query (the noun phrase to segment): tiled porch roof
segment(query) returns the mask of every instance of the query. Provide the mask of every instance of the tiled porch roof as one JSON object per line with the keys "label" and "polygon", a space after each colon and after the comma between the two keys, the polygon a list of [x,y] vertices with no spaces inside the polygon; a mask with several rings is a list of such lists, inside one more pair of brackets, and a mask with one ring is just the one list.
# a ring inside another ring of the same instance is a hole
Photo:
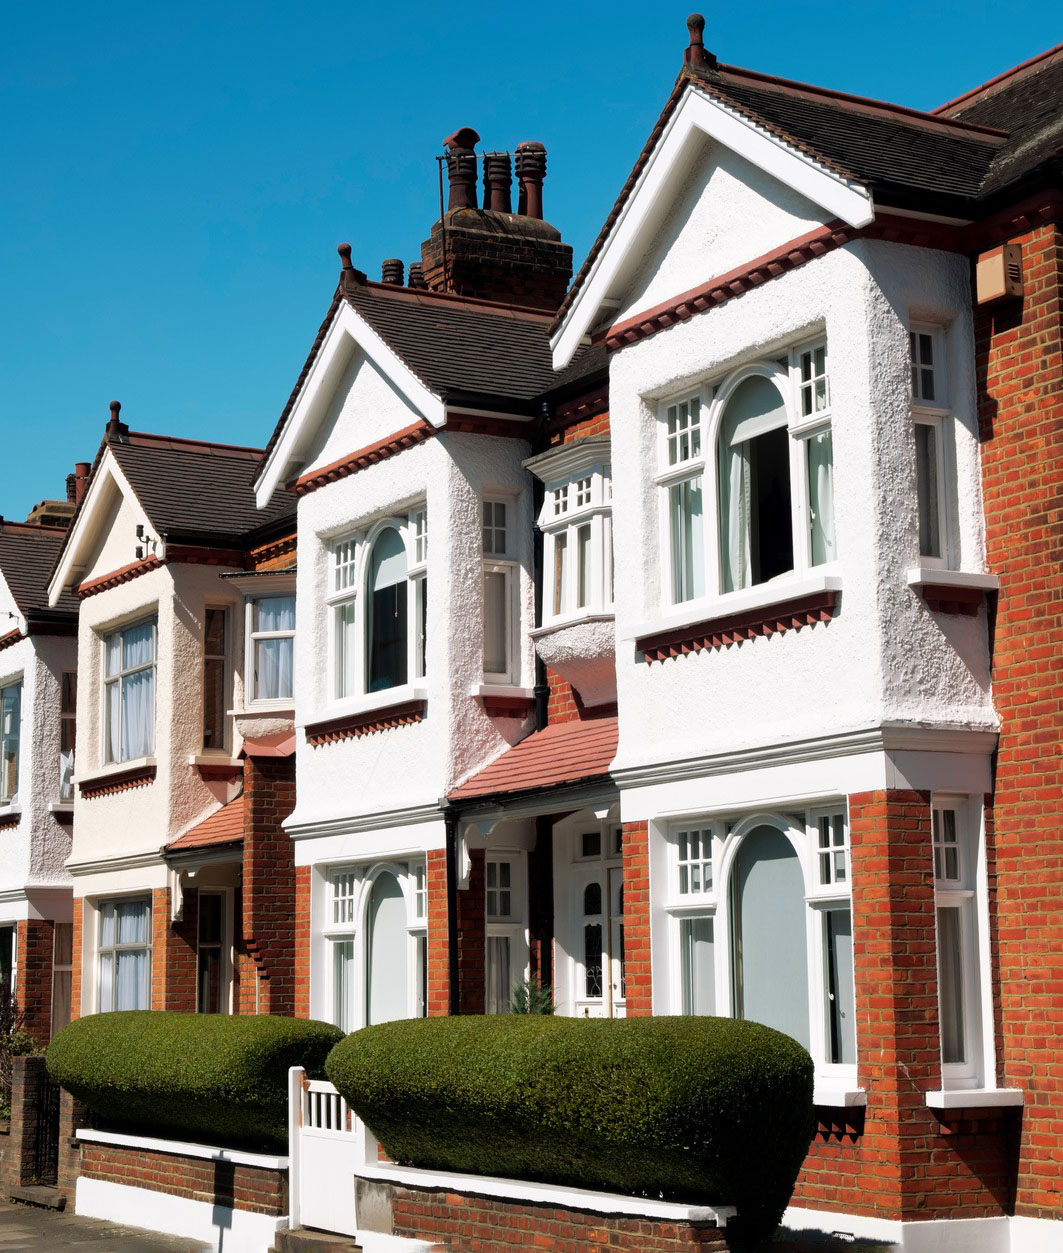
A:
{"label": "tiled porch roof", "polygon": [[177,853],[239,842],[243,839],[244,807],[244,798],[241,796],[218,810],[205,820],[189,830],[167,847],[167,853]]}
{"label": "tiled porch roof", "polygon": [[561,723],[534,733],[513,747],[450,793],[449,799],[455,803],[506,794],[528,792],[589,781],[605,777],[616,754],[618,737],[618,721],[615,716],[584,721]]}

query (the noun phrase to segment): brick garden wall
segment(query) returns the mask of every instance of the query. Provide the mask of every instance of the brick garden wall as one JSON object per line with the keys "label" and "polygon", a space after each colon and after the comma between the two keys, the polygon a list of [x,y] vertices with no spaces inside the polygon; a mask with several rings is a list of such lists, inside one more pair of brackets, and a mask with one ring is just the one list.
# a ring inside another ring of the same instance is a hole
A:
{"label": "brick garden wall", "polygon": [[995,906],[1002,1082],[1026,1090],[1016,1196],[1017,1214],[1063,1219],[1063,1176],[1059,1165],[1063,1090],[1063,1054],[1058,1045],[1063,1019],[1063,665],[1063,491],[1063,237],[1058,203],[1053,213],[1031,214],[1020,232],[998,239],[1022,245],[1024,300],[976,311],[975,330],[981,406],[979,411],[988,567],[1000,577],[1000,593],[992,630],[994,702],[1002,720],[993,801],[987,815],[995,856],[995,883],[991,881],[991,904]]}
{"label": "brick garden wall", "polygon": [[1020,1112],[1012,1109],[966,1110],[940,1114],[925,1106],[925,1093],[941,1087],[937,990],[935,920],[929,794],[891,790],[849,797],[855,988],[857,1008],[858,1084],[867,1090],[867,1110],[821,1110],[817,1132],[797,1184],[792,1204],[902,1220],[987,1217],[1006,1213],[1010,1207]]}

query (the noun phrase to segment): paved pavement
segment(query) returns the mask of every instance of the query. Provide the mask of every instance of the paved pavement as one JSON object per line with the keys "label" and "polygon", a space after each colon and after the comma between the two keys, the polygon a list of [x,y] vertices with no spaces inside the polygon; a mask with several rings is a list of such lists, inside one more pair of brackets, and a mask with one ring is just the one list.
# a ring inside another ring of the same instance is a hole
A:
{"label": "paved pavement", "polygon": [[108,1222],[26,1205],[0,1202],[0,1253],[53,1253],[57,1250],[83,1250],[95,1253],[199,1253],[208,1247],[198,1242],[159,1235],[134,1228]]}

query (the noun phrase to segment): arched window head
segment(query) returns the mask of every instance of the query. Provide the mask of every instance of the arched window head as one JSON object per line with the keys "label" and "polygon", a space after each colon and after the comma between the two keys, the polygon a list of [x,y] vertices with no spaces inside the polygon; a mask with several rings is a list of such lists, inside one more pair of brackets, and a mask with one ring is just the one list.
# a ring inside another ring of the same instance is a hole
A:
{"label": "arched window head", "polygon": [[779,389],[769,378],[756,374],[740,382],[727,400],[719,430],[718,451],[721,591],[729,592],[768,581],[794,569],[790,448],[785,401]]}
{"label": "arched window head", "polygon": [[401,536],[394,527],[385,527],[374,541],[368,567],[367,666],[367,690],[374,692],[405,684],[408,670],[408,594],[406,550]]}

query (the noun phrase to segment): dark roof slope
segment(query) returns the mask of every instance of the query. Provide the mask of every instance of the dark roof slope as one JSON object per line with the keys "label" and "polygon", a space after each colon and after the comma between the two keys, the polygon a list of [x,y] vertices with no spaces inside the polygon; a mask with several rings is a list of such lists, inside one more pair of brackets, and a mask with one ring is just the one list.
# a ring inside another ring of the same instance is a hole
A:
{"label": "dark roof slope", "polygon": [[54,610],[48,607],[48,586],[51,573],[67,533],[65,529],[49,528],[5,521],[0,524],[0,570],[21,613],[28,618],[42,614],[64,616],[77,614],[78,602],[69,592],[64,592]]}
{"label": "dark roof slope", "polygon": [[1008,140],[995,156],[981,190],[983,195],[993,193],[1052,161],[1060,162],[1063,151],[1063,45],[1060,45],[940,108],[939,116],[996,127],[1009,132]]}
{"label": "dark roof slope", "polygon": [[287,492],[277,491],[265,509],[257,510],[252,485],[262,450],[131,432],[122,439],[110,439],[109,447],[152,522],[170,540],[189,539],[240,544],[255,532],[289,519],[294,522],[295,502]]}

